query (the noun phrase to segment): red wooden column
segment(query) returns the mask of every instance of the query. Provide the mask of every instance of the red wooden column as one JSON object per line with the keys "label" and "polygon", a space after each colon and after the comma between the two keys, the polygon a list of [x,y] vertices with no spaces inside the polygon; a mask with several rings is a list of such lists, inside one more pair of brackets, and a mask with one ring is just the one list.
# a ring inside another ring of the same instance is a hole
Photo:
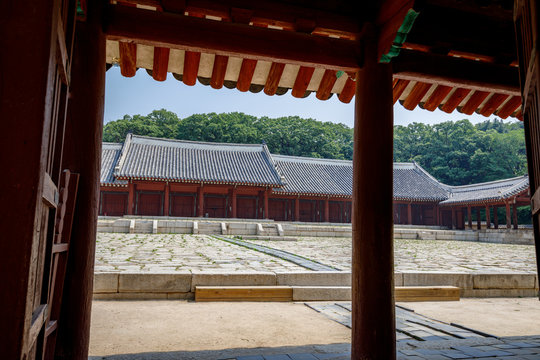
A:
{"label": "red wooden column", "polygon": [[413,204],[409,203],[407,205],[407,224],[412,224],[412,205]]}
{"label": "red wooden column", "polygon": [[197,217],[203,217],[204,215],[204,195],[203,186],[201,183],[201,185],[197,190]]}
{"label": "red wooden column", "polygon": [[476,210],[477,224],[477,229],[480,230],[481,228],[481,215],[479,206]]}
{"label": "red wooden column", "polygon": [[517,210],[517,205],[515,202],[513,206],[512,205],[513,221],[513,227],[514,229],[518,229],[518,225]]}
{"label": "red wooden column", "polygon": [[237,218],[237,190],[235,186],[234,188],[232,188],[230,192],[231,200],[231,217],[233,218]]}
{"label": "red wooden column", "polygon": [[507,201],[505,205],[506,215],[506,228],[509,229],[511,228],[511,220],[510,203],[508,202]]}
{"label": "red wooden column", "polygon": [[164,196],[163,215],[164,216],[169,216],[170,212],[170,186],[169,182],[166,182],[165,187]]}
{"label": "red wooden column", "polygon": [[485,207],[486,217],[486,228],[491,228],[491,226],[490,221],[491,223],[490,214],[490,207],[488,206]]}
{"label": "red wooden column", "polygon": [[329,200],[327,197],[324,201],[324,216],[325,222],[330,222],[329,205]]}
{"label": "red wooden column", "polygon": [[468,204],[467,209],[468,226],[471,230],[473,228],[472,219],[472,215],[471,206],[469,205]]}
{"label": "red wooden column", "polygon": [[135,188],[135,184],[133,184],[130,180],[130,182],[128,185],[128,199],[127,214],[129,215],[133,215],[134,213],[134,208]]}
{"label": "red wooden column", "polygon": [[358,72],[356,84],[354,142],[353,177],[352,246],[352,330],[351,359],[384,359],[391,360],[396,358],[393,243],[393,219],[392,215],[393,197],[393,116],[392,71],[390,64],[380,64],[377,60],[377,42],[371,32],[364,40],[364,67]]}
{"label": "red wooden column", "polygon": [[456,211],[454,207],[452,207],[451,210],[451,227],[452,229],[456,229]]}
{"label": "red wooden column", "polygon": [[72,66],[70,96],[65,134],[65,141],[63,167],[80,174],[68,261],[56,349],[56,359],[84,360],[88,358],[91,307],[92,303],[94,264],[100,184],[101,155],[105,86],[105,39],[102,29],[101,17],[103,1],[87,2],[87,21],[77,23]]}
{"label": "red wooden column", "polygon": [[295,216],[294,221],[300,221],[300,209],[299,200],[299,196],[295,198]]}
{"label": "red wooden column", "polygon": [[269,217],[269,196],[269,191],[271,191],[267,188],[264,192],[263,194],[264,210],[264,219],[268,219]]}
{"label": "red wooden column", "polygon": [[494,226],[495,229],[498,229],[498,207],[496,206],[494,206],[493,209]]}
{"label": "red wooden column", "polygon": [[437,204],[435,207],[436,211],[435,221],[436,221],[435,225],[439,226],[441,224],[440,219],[440,208]]}

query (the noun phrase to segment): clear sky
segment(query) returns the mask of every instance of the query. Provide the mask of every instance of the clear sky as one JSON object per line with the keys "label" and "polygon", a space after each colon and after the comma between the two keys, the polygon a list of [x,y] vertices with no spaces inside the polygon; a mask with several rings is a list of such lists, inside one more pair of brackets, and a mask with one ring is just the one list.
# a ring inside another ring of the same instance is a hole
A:
{"label": "clear sky", "polygon": [[[177,80],[169,73],[166,81],[162,82],[155,81],[144,69],[139,69],[135,77],[127,78],[121,76],[119,67],[115,66],[108,70],[106,77],[105,123],[114,120],[121,118],[126,114],[133,115],[137,114],[146,115],[153,110],[164,108],[177,114],[181,119],[193,114],[204,113],[241,112],[259,117],[266,116],[273,118],[282,116],[297,115],[304,118],[313,118],[320,121],[327,121],[346,124],[349,128],[353,126],[354,100],[347,104],[342,103],[334,96],[326,101],[319,101],[313,93],[305,99],[298,99],[292,96],[289,92],[281,96],[268,96],[262,92],[256,94],[249,92],[243,93],[235,89],[224,88],[216,90],[198,83],[194,86],[188,86]],[[455,121],[467,118],[474,123],[484,121],[488,118],[476,114],[471,116],[458,113],[448,114],[438,110],[431,112],[417,108],[414,112],[407,110],[397,103],[394,107],[394,123],[398,125],[405,125],[415,122],[431,124],[450,120]]]}

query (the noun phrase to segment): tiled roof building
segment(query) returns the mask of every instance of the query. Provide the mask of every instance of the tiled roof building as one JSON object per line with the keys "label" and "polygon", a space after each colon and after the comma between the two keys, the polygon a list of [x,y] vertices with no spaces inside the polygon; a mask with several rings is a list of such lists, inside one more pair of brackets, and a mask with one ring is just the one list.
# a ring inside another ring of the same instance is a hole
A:
{"label": "tiled roof building", "polygon": [[[195,216],[254,218],[268,218],[284,221],[316,221],[349,222],[351,217],[353,167],[351,161],[300,157],[270,154],[265,144],[235,144],[211,143],[153,138],[128,134],[124,143],[104,143],[102,152],[101,197],[100,215],[135,214],[140,215]],[[489,206],[505,206],[509,215],[509,205],[528,205],[528,176],[463,186],[451,186],[441,183],[420,166],[414,163],[394,163],[393,175],[394,222],[404,224],[441,225],[465,227],[465,213],[471,220],[471,208],[489,212]],[[499,222],[494,211],[495,223]]]}

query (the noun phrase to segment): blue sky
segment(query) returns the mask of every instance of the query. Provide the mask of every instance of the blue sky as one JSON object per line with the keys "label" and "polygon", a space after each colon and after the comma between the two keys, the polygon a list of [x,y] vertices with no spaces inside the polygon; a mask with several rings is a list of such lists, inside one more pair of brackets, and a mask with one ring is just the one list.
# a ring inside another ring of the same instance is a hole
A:
{"label": "blue sky", "polygon": [[[138,70],[136,76],[132,78],[121,77],[119,67],[113,66],[106,74],[105,123],[114,120],[121,118],[126,114],[133,115],[138,114],[145,115],[156,109],[163,108],[176,113],[180,118],[199,113],[241,112],[259,117],[261,116],[276,117],[295,115],[306,118],[345,124],[349,127],[353,127],[354,99],[348,104],[341,103],[335,96],[326,101],[320,101],[312,94],[304,99],[294,98],[290,93],[280,96],[268,96],[261,92],[256,94],[249,92],[243,93],[235,89],[224,88],[216,90],[198,83],[194,86],[188,86],[177,80],[170,74],[165,82],[157,82],[142,69]],[[458,113],[448,114],[438,110],[431,112],[419,109],[412,111],[407,110],[397,103],[394,107],[394,123],[398,125],[406,125],[413,122],[419,122],[430,124],[451,120],[455,121],[467,118],[474,123],[480,122],[488,119],[479,115],[470,116]]]}

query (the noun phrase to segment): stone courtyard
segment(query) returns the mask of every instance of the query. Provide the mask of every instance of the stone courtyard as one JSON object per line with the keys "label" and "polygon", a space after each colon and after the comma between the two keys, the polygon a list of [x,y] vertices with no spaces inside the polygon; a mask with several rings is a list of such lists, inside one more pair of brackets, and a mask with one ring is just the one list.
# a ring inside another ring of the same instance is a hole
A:
{"label": "stone courtyard", "polygon": [[[257,271],[290,272],[309,270],[286,260],[230,243],[208,235],[172,234],[144,234],[98,233],[95,272],[123,272],[164,273],[194,271],[232,272],[239,271]],[[535,273],[536,265],[534,246],[439,240],[394,240],[396,272],[449,272],[472,273]],[[284,251],[345,271],[351,271],[351,238],[302,237],[295,241],[246,240],[252,244],[258,244]]]}

